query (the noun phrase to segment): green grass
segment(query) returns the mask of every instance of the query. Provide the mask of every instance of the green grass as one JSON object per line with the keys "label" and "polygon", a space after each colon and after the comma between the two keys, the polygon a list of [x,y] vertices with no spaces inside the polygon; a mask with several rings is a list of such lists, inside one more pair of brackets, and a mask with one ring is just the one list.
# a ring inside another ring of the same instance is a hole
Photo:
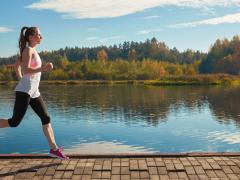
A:
{"label": "green grass", "polygon": [[[235,76],[223,74],[208,74],[206,75],[182,76],[171,76],[161,77],[160,79],[154,80],[43,80],[42,79],[41,84],[60,84],[65,85],[69,84],[90,85],[104,85],[125,84],[144,85],[165,86],[172,86],[193,85],[232,85],[236,86],[240,85],[240,76]],[[10,85],[15,84],[18,82],[16,81],[0,81],[0,85]]]}

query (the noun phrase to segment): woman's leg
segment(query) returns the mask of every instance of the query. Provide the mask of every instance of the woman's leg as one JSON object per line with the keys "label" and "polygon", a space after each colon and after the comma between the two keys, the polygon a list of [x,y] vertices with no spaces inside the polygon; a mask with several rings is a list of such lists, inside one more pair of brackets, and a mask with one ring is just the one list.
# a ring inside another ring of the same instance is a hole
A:
{"label": "woman's leg", "polygon": [[50,118],[48,114],[46,106],[41,96],[37,97],[39,98],[33,98],[30,100],[30,104],[32,108],[40,118],[42,122],[42,125],[43,131],[48,141],[48,143],[51,149],[56,150],[58,148],[56,144],[53,130],[50,122]]}
{"label": "woman's leg", "polygon": [[43,131],[45,135],[47,138],[49,144],[51,148],[51,149],[56,150],[58,149],[56,148],[58,148],[56,144],[54,135],[53,130],[51,124],[52,123],[47,123],[49,124],[43,125]]}
{"label": "woman's leg", "polygon": [[0,128],[4,128],[9,127],[8,119],[0,119]]}
{"label": "woman's leg", "polygon": [[16,92],[16,95],[14,107],[13,114],[12,118],[8,119],[0,119],[0,128],[13,127],[17,127],[20,123],[26,112],[30,101],[30,97],[27,93],[21,92]]}

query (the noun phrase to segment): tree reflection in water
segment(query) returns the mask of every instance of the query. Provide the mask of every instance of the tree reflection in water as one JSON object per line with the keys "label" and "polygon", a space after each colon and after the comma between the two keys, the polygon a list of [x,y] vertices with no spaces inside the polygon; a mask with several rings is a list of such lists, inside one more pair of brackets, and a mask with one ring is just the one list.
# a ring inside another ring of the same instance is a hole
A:
{"label": "tree reflection in water", "polygon": [[146,121],[150,125],[155,126],[159,123],[166,121],[170,112],[177,112],[183,107],[187,109],[190,113],[194,110],[201,111],[204,107],[209,106],[213,114],[216,116],[219,123],[228,123],[233,120],[239,128],[239,116],[240,98],[238,94],[240,87],[228,87],[206,86],[165,86],[161,87],[147,86],[119,85],[109,86],[103,85],[99,86],[91,85],[86,86],[76,85],[42,85],[41,87],[42,93],[49,105],[55,106],[63,111],[67,111],[68,108],[75,108],[79,107],[86,108],[91,108],[97,111],[100,111],[103,116],[111,111],[115,111],[115,116],[122,115],[126,118],[121,118],[121,120],[129,120],[125,123],[133,124],[139,121]]}

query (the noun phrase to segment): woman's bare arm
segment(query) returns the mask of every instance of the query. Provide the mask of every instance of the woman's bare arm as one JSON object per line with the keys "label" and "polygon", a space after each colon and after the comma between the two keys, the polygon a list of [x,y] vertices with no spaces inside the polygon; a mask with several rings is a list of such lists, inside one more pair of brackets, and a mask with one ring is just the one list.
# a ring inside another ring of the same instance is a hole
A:
{"label": "woman's bare arm", "polygon": [[21,66],[20,57],[18,57],[16,61],[15,66],[15,68],[14,66],[15,70],[18,80],[20,80],[22,77]]}

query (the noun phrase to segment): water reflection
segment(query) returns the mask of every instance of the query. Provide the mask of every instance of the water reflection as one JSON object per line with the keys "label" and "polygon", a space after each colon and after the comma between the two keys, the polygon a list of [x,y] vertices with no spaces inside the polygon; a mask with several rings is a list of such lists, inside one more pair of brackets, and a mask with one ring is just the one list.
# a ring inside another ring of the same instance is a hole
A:
{"label": "water reflection", "polygon": [[[122,152],[174,152],[207,151],[238,151],[240,142],[239,127],[239,116],[240,98],[238,94],[240,87],[195,86],[169,87],[171,86],[162,87],[141,86],[125,85],[108,86],[52,85],[41,85],[41,91],[47,105],[52,118],[58,142],[66,147],[67,152],[75,153]],[[32,112],[25,115],[24,120],[18,128],[9,130],[9,129],[0,130],[0,153],[7,153],[18,152],[22,153],[37,152],[43,153],[48,152],[47,145],[44,137],[41,133],[40,121]],[[0,86],[0,116],[9,117],[12,113],[14,98],[13,87]]]}
{"label": "water reflection", "polygon": [[212,139],[212,141],[221,140],[222,142],[226,142],[230,144],[240,144],[240,133],[235,133],[223,132],[215,131],[217,132],[213,132],[209,133],[208,139]]}
{"label": "water reflection", "polygon": [[[148,125],[157,126],[158,123],[165,122],[170,112],[178,112],[183,107],[187,109],[190,113],[194,111],[200,112],[207,106],[211,109],[212,113],[216,116],[219,123],[229,123],[233,120],[239,128],[240,122],[240,95],[239,97],[240,87],[213,87],[215,86],[197,87],[188,86],[182,87],[157,87],[135,86],[128,85],[108,86],[85,86],[73,85],[69,86],[63,85],[41,85],[41,90],[44,98],[47,102],[47,105],[57,109],[61,112],[70,114],[76,110],[84,112],[90,110],[97,112],[103,117],[114,111],[112,120],[117,119],[123,115],[122,121],[126,119],[131,120],[130,124],[140,120],[148,123]],[[14,99],[12,89],[14,88],[10,86],[5,91],[6,87],[0,86],[0,94],[2,103],[8,101],[13,104]]]}
{"label": "water reflection", "polygon": [[131,124],[139,120],[143,120],[149,124],[147,125],[157,126],[158,123],[165,122],[170,112],[176,112],[184,107],[191,113],[194,110],[200,111],[209,106],[219,122],[227,123],[233,119],[239,126],[239,109],[240,97],[238,94],[240,89],[236,87],[232,88],[220,87],[193,87],[189,86],[181,87],[152,87],[140,86],[121,85],[117,86],[94,86],[96,87],[88,86],[59,86],[56,88],[52,86],[42,86],[44,96],[51,106],[56,106],[63,111],[69,111],[69,108],[83,108],[87,109],[91,108],[96,111],[101,112],[102,116],[104,116],[110,112],[117,112],[114,117],[116,118],[122,115],[124,116],[123,121],[125,118],[134,122],[126,122]]}
{"label": "water reflection", "polygon": [[212,113],[216,116],[219,123],[222,123],[229,124],[232,122],[234,122],[239,129],[240,125],[240,95],[239,97],[240,88],[234,87],[225,87],[221,88],[213,88],[207,95],[208,101],[210,106],[209,106],[212,111]]}
{"label": "water reflection", "polygon": [[152,153],[157,152],[150,149],[147,149],[143,146],[138,146],[130,145],[132,146],[119,142],[114,142],[98,141],[100,142],[96,142],[86,143],[76,144],[70,148],[66,149],[65,150],[66,153],[77,154],[80,152],[84,154],[99,154],[118,153],[127,153],[131,152],[148,153]]}

